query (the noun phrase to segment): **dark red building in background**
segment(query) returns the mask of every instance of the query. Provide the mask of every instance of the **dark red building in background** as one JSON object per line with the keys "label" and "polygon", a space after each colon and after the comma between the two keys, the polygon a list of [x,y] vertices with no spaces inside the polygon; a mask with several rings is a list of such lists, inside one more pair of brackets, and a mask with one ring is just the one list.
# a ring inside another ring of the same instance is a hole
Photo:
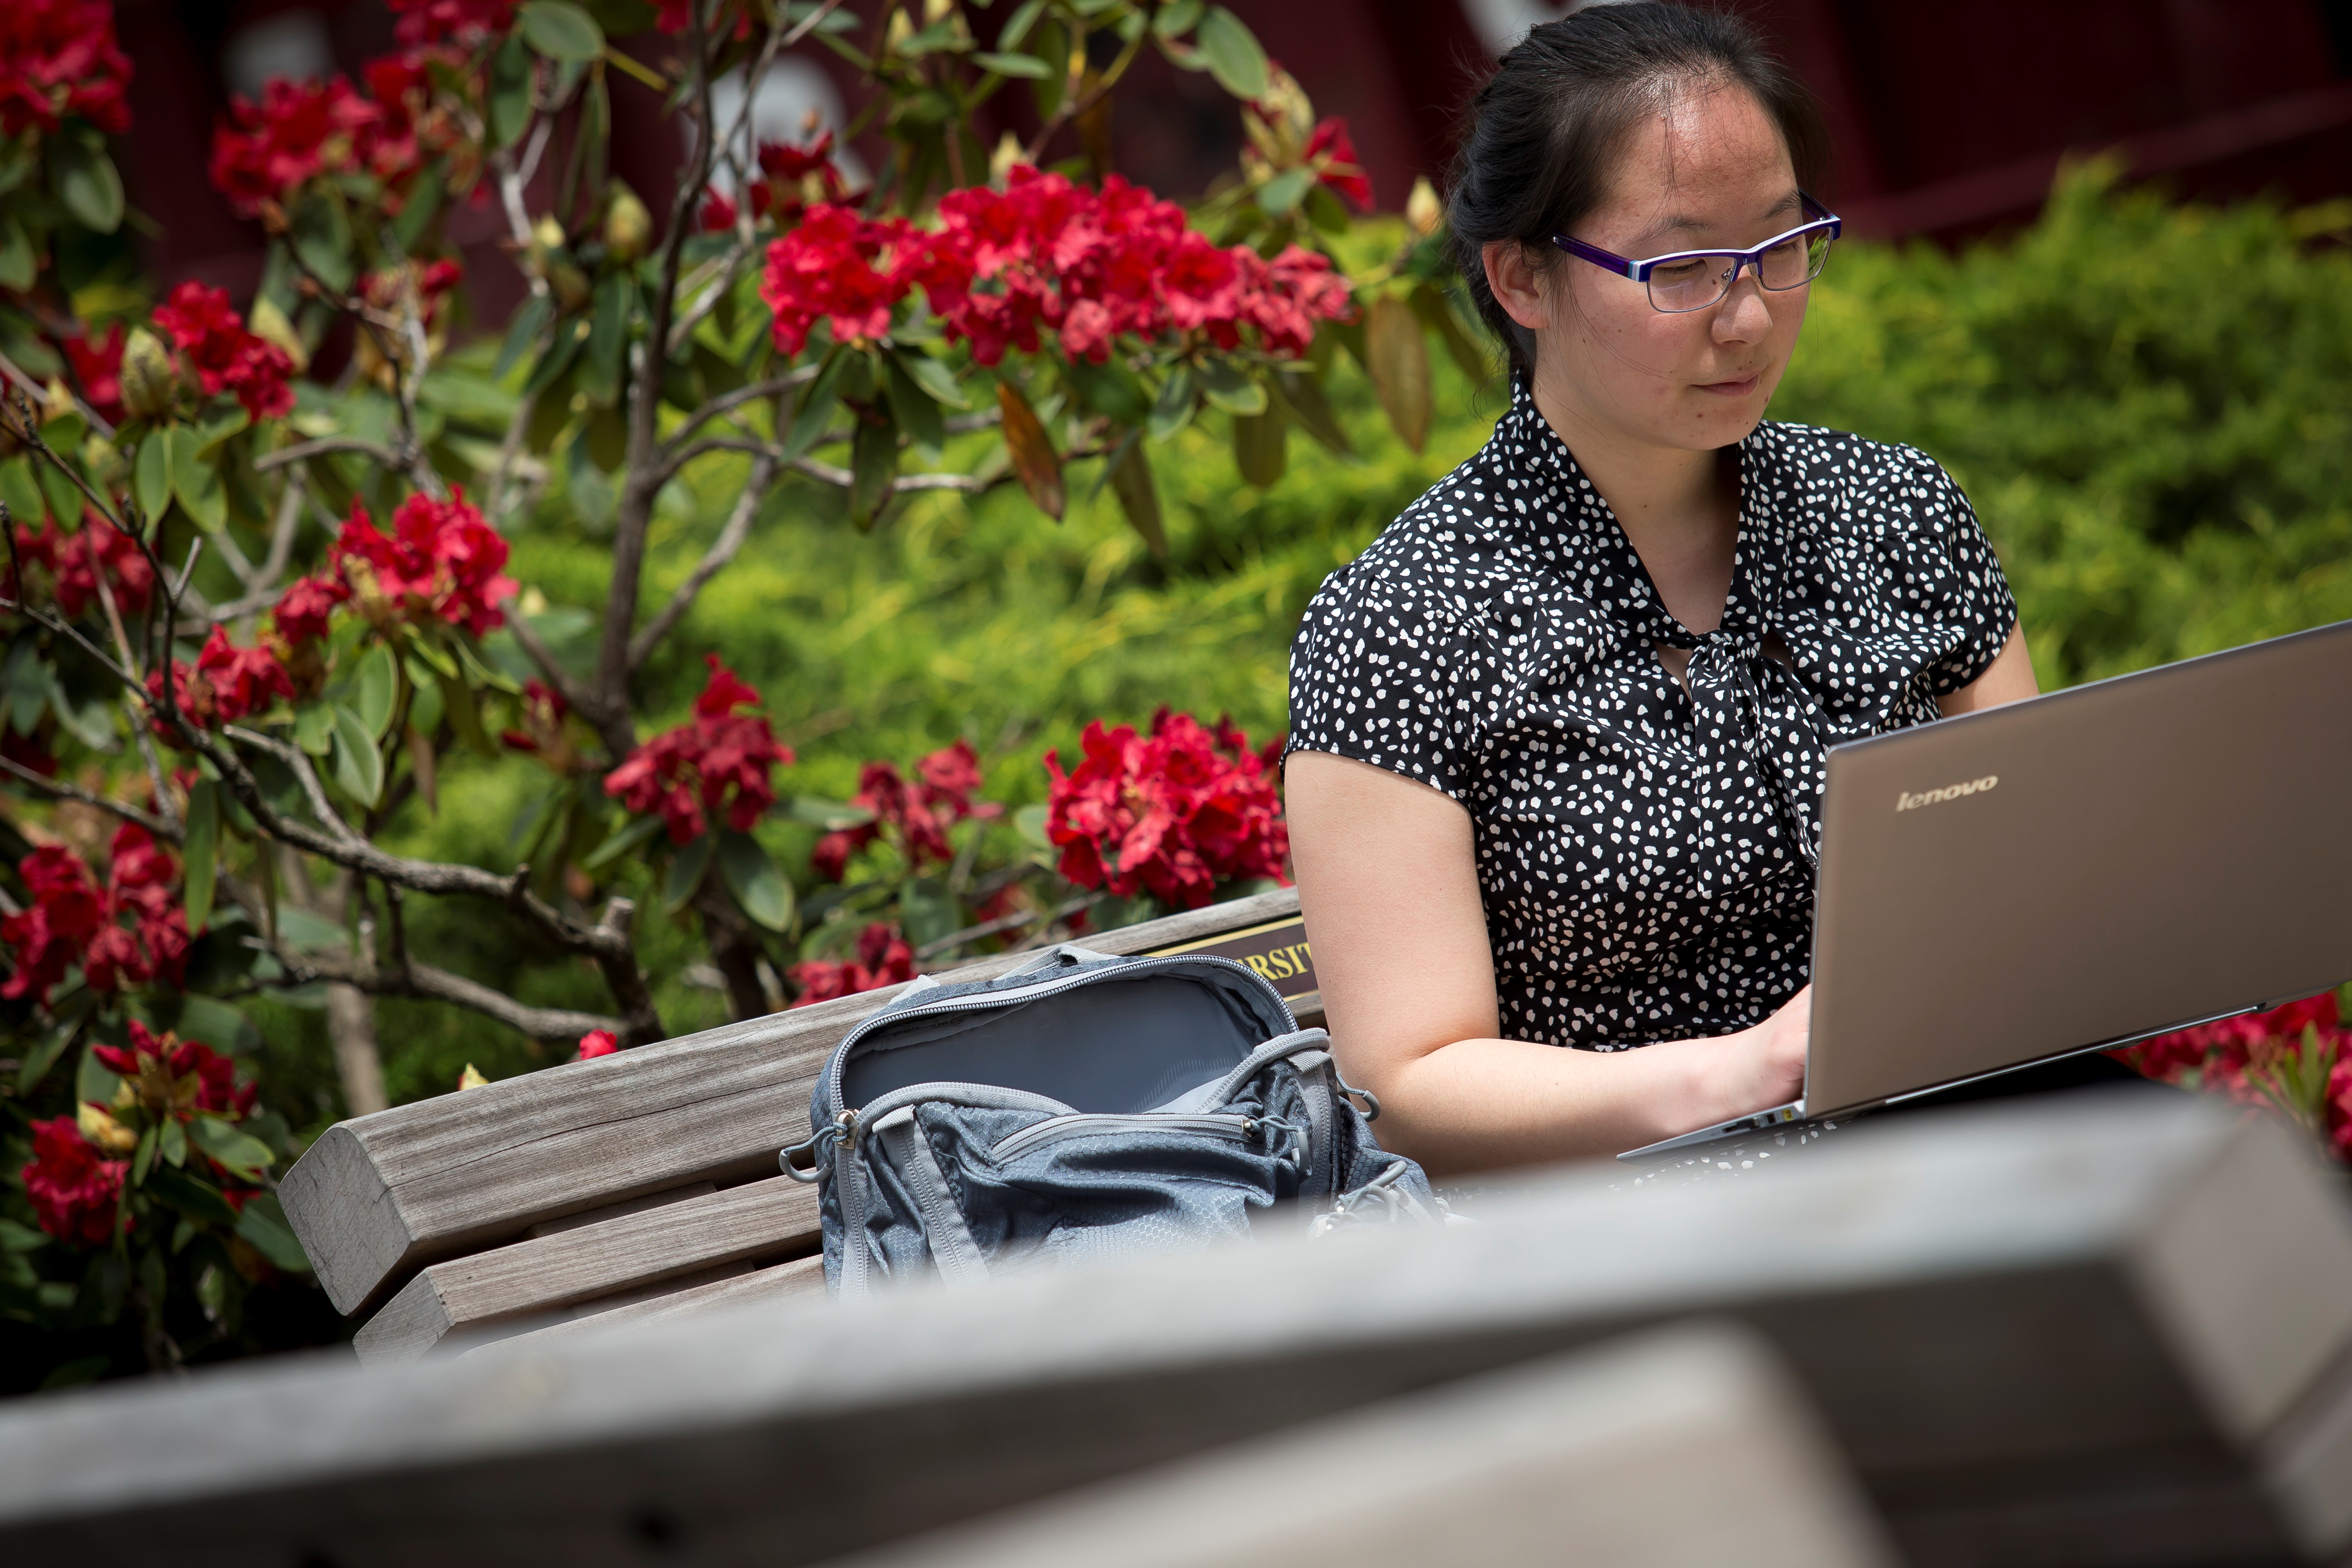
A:
{"label": "dark red building in background", "polygon": [[[1865,0],[1723,0],[1765,30],[1824,102],[1840,160],[1826,196],[1861,235],[1959,237],[2031,218],[2063,154],[2112,148],[2137,175],[2160,177],[2183,193],[2221,198],[2270,190],[2301,201],[2352,192],[2352,0],[1947,0],[1937,5]],[[214,195],[204,173],[211,130],[234,86],[251,92],[263,75],[347,71],[393,46],[383,0],[116,0],[121,42],[135,60],[134,127],[121,159],[134,204],[154,222],[148,259],[163,283],[198,275],[244,293],[257,277],[261,237]],[[1458,109],[1496,50],[1528,25],[1570,8],[1541,0],[1229,0],[1324,111],[1347,117],[1382,205],[1399,205],[1416,174],[1442,174]],[[1235,107],[1213,82],[1147,54],[1118,98],[1114,143],[1121,168],[1167,195],[1187,195],[1232,165],[1241,139]],[[615,92],[616,169],[651,200],[663,196],[680,149],[648,92],[624,82]],[[837,59],[814,52],[843,100],[858,96]],[[487,211],[461,243],[488,244],[495,227]],[[469,268],[493,292],[501,268]],[[505,301],[478,298],[480,312],[495,320]],[[856,0],[856,10],[879,14],[879,0]]]}

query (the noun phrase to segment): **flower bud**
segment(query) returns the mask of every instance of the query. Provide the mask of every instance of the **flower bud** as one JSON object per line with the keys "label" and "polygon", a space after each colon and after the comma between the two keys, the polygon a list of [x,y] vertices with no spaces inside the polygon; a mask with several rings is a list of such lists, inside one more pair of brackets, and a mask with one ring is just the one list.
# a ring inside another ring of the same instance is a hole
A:
{"label": "flower bud", "polygon": [[1415,236],[1424,238],[1434,233],[1443,221],[1444,211],[1442,202],[1429,179],[1424,175],[1416,178],[1405,205],[1405,218]]}
{"label": "flower bud", "polygon": [[280,307],[266,295],[257,299],[248,316],[248,328],[254,334],[277,346],[286,353],[296,374],[307,371],[309,364],[309,353],[302,339]]}
{"label": "flower bud", "polygon": [[636,260],[646,253],[652,237],[653,219],[644,203],[625,184],[616,181],[604,224],[603,237],[609,255],[615,260],[625,264]]}
{"label": "flower bud", "polygon": [[152,419],[168,414],[173,400],[176,377],[171,353],[152,333],[144,328],[134,328],[128,336],[120,367],[121,400],[126,411],[134,417]]}

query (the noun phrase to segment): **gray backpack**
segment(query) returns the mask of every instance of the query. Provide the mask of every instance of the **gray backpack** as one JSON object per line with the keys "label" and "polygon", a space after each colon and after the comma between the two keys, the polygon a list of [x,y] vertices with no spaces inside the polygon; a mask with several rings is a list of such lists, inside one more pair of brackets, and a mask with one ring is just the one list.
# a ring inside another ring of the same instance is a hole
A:
{"label": "gray backpack", "polygon": [[831,1054],[810,1106],[814,1137],[782,1154],[785,1173],[818,1184],[827,1284],[842,1299],[933,1275],[953,1289],[1015,1269],[1089,1262],[1250,1235],[1255,1217],[1272,1211],[1319,1230],[1349,1218],[1435,1217],[1440,1210],[1419,1167],[1380,1150],[1367,1125],[1378,1104],[1340,1079],[1323,1029],[1300,1030],[1273,986],[1242,963],[1205,955],[1116,958],[1065,944],[993,980],[946,985],[926,976],[856,1027]]}

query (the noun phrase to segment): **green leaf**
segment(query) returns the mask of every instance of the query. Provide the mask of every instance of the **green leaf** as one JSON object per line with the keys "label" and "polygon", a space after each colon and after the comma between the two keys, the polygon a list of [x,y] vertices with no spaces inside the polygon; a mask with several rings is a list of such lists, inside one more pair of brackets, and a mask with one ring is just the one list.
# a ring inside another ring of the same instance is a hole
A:
{"label": "green leaf", "polygon": [[67,1021],[48,1029],[24,1057],[16,1075],[16,1091],[19,1100],[28,1098],[39,1086],[72,1041],[78,1026],[75,1021]]}
{"label": "green leaf", "polygon": [[1025,42],[1024,50],[1039,58],[1046,66],[1046,73],[1034,83],[1034,95],[1040,119],[1050,119],[1059,110],[1068,87],[1069,68],[1073,45],[1069,29],[1059,20],[1049,16],[1034,26]]}
{"label": "green leaf", "polygon": [[579,863],[583,869],[593,872],[635,853],[654,839],[662,830],[665,825],[661,816],[649,815],[635,818],[607,838]]}
{"label": "green leaf", "polygon": [[199,1112],[186,1123],[188,1137],[199,1150],[219,1164],[248,1180],[257,1179],[274,1163],[275,1155],[268,1146],[215,1115]]}
{"label": "green leaf", "polygon": [[817,826],[829,831],[840,831],[866,826],[876,820],[876,814],[870,809],[852,804],[801,796],[791,799],[786,807],[786,815],[790,819]]}
{"label": "green leaf", "polygon": [[1008,20],[998,37],[998,49],[1007,51],[1020,48],[1046,6],[1046,0],[1024,0]]}
{"label": "green leaf", "polygon": [[1290,213],[1304,197],[1314,182],[1315,171],[1305,165],[1282,172],[1267,182],[1257,193],[1258,205],[1266,214],[1278,216]]}
{"label": "green leaf", "polygon": [[1244,416],[1263,414],[1267,406],[1267,395],[1262,384],[1232,362],[1217,358],[1202,366],[1201,379],[1207,402],[1228,414]]}
{"label": "green leaf", "polygon": [[941,405],[959,409],[970,409],[970,400],[947,365],[928,354],[901,349],[892,356],[904,371],[930,396]]}
{"label": "green leaf", "polygon": [[719,831],[717,855],[721,874],[736,902],[753,921],[773,931],[788,931],[793,915],[793,894],[790,883],[782,876],[765,848],[754,837],[730,828]]}
{"label": "green leaf", "polygon": [[185,1173],[166,1167],[154,1171],[147,1184],[148,1189],[173,1209],[195,1221],[234,1228],[239,1216],[215,1186]]}
{"label": "green leaf", "polygon": [[182,1123],[173,1118],[163,1122],[161,1129],[160,1153],[167,1163],[176,1168],[184,1166],[188,1144],[186,1131]]}
{"label": "green leaf", "polygon": [[618,398],[622,362],[628,339],[628,324],[634,289],[625,274],[613,273],[603,278],[596,284],[582,389],[593,403],[602,406],[612,406]]}
{"label": "green leaf", "polygon": [[1294,421],[1334,455],[1354,456],[1351,441],[1331,408],[1321,384],[1306,371],[1280,370],[1272,377],[1272,389]]}
{"label": "green leaf", "polygon": [[665,908],[673,912],[682,909],[694,896],[709,869],[714,850],[715,835],[706,833],[678,849],[672,860],[665,885],[664,900]]}
{"label": "green leaf", "polygon": [[398,674],[391,648],[379,641],[361,658],[356,674],[354,705],[358,716],[371,736],[380,738],[389,726],[397,700]]}
{"label": "green leaf", "polygon": [[295,947],[310,951],[332,952],[349,951],[351,936],[341,925],[294,904],[288,904],[279,910],[278,921],[280,939]]}
{"label": "green leaf", "polygon": [[1024,840],[1039,849],[1051,850],[1055,847],[1047,831],[1051,808],[1042,803],[1023,807],[1013,815],[1013,824],[1016,830]]}
{"label": "green leaf", "polygon": [[853,441],[850,518],[860,529],[870,526],[889,496],[899,457],[896,421],[871,421],[860,419]]}
{"label": "green leaf", "polygon": [[101,234],[111,234],[119,227],[124,215],[125,202],[121,178],[99,137],[68,132],[47,137],[52,188],[71,216],[85,226]]}
{"label": "green leaf", "polygon": [[37,531],[45,508],[41,490],[32,469],[32,459],[26,455],[0,463],[0,502],[5,502],[13,519]]}
{"label": "green leaf", "polygon": [[191,936],[199,935],[206,930],[215,893],[218,829],[217,784],[209,779],[200,779],[189,791],[184,827],[184,892],[186,925]]}
{"label": "green leaf", "polygon": [[436,668],[432,672],[443,700],[444,706],[460,742],[485,759],[496,759],[500,753],[499,749],[488,735],[481,721],[475,693],[463,680]]}
{"label": "green leaf", "polygon": [[295,718],[295,741],[299,749],[311,757],[323,757],[330,752],[333,732],[333,714],[331,707],[324,703],[310,703],[297,708]]}
{"label": "green leaf", "polygon": [[1433,413],[1431,374],[1423,330],[1406,302],[1391,295],[1374,300],[1364,322],[1367,369],[1393,430],[1410,449],[1418,454],[1425,444]]}
{"label": "green leaf", "polygon": [[[259,1048],[264,1042],[257,1026],[239,1008],[217,998],[198,994],[184,994],[174,1028],[183,1039],[199,1040],[230,1055],[245,1055]],[[341,939],[341,930],[323,921],[317,921],[334,931],[339,942]]]}
{"label": "green leaf", "polygon": [[92,1050],[86,1047],[77,1071],[75,1096],[76,1103],[110,1104],[123,1080],[100,1062]]}
{"label": "green leaf", "polygon": [[1224,6],[1212,6],[1203,15],[1196,34],[1196,44],[1212,75],[1230,94],[1245,101],[1255,101],[1266,98],[1271,89],[1266,58],[1258,41],[1239,17]]}
{"label": "green leaf", "polygon": [[0,1253],[17,1254],[37,1249],[47,1245],[49,1238],[43,1233],[12,1219],[0,1216]]}
{"label": "green leaf", "polygon": [[[559,322],[547,351],[541,356],[524,384],[522,395],[528,396],[542,394],[570,369],[590,330],[589,323],[577,318]],[[558,415],[568,413],[569,396],[557,400],[542,400],[539,406],[542,411],[553,407]]]}
{"label": "green leaf", "polygon": [[1160,508],[1140,432],[1131,433],[1109,464],[1108,479],[1129,520],[1156,558],[1165,560],[1170,553]]}
{"label": "green leaf", "polygon": [[1043,79],[1050,73],[1046,63],[1030,55],[991,52],[981,52],[971,56],[972,63],[999,76],[1029,79]]}
{"label": "green leaf", "polygon": [[503,148],[515,143],[530,118],[530,58],[520,33],[510,35],[492,58],[488,100],[488,117],[493,146]]}
{"label": "green leaf", "polygon": [[1176,366],[1161,387],[1148,420],[1147,432],[1152,440],[1167,440],[1184,429],[1192,419],[1197,399],[1197,380],[1192,365],[1180,363]]}
{"label": "green leaf", "polygon": [[335,742],[334,766],[337,782],[348,795],[363,805],[373,807],[380,798],[383,784],[383,764],[373,737],[358,715],[341,703],[329,704],[334,719]]}
{"label": "green leaf", "polygon": [[[48,510],[68,531],[78,530],[84,516],[86,500],[68,473],[54,463],[44,460],[38,464],[37,472]],[[54,450],[71,450],[70,447],[64,447],[44,431]]]}
{"label": "green leaf", "polygon": [[1237,466],[1245,481],[1261,489],[1270,488],[1281,479],[1286,464],[1286,422],[1282,407],[1274,405],[1262,415],[1235,416],[1233,422],[1233,439]]}
{"label": "green leaf", "polygon": [[166,459],[172,491],[189,518],[206,532],[218,532],[226,521],[226,496],[216,469],[202,458],[203,431],[184,426],[172,426],[160,432],[166,443]]}
{"label": "green leaf", "polygon": [[804,389],[793,414],[790,426],[782,440],[782,459],[787,462],[804,454],[819,441],[837,405],[839,393],[853,355],[849,351],[835,347],[824,361],[814,380]]}
{"label": "green leaf", "polygon": [[334,187],[314,184],[307,195],[297,201],[290,216],[291,241],[303,264],[333,289],[348,289],[355,279],[354,242],[349,214]]}
{"label": "green leaf", "polygon": [[520,11],[521,35],[534,50],[551,60],[573,64],[583,64],[600,58],[605,46],[603,31],[592,16],[566,0],[531,0]]}
{"label": "green leaf", "polygon": [[915,381],[905,367],[898,354],[884,355],[888,395],[896,424],[906,431],[915,445],[935,458],[945,441],[943,420],[939,405]]}
{"label": "green leaf", "polygon": [[1455,310],[1437,287],[1423,282],[1409,297],[1409,303],[1416,318],[1438,335],[1459,367],[1474,384],[1483,382],[1491,373],[1492,365],[1474,337],[1465,331]]}
{"label": "green leaf", "polygon": [[171,492],[168,442],[166,437],[169,426],[152,430],[140,443],[133,469],[133,498],[143,521],[152,527],[170,503]]}
{"label": "green leaf", "polygon": [[957,903],[940,879],[926,877],[911,879],[901,888],[898,910],[901,928],[909,942],[918,948],[945,937],[960,930],[963,918]]}
{"label": "green leaf", "polygon": [[145,1184],[158,1149],[158,1133],[155,1128],[150,1127],[141,1134],[136,1144],[130,1173],[130,1184],[135,1187]]}
{"label": "green leaf", "polygon": [[551,295],[540,294],[530,297],[518,310],[510,325],[491,374],[494,380],[503,381],[511,369],[537,341],[553,312],[553,302]]}
{"label": "green leaf", "polygon": [[0,214],[0,287],[21,292],[29,290],[37,279],[38,258],[31,238],[19,220],[12,215]]}
{"label": "green leaf", "polygon": [[262,1253],[272,1264],[288,1272],[307,1275],[313,1270],[284,1213],[281,1201],[275,1192],[264,1192],[247,1200],[239,1215],[235,1232]]}

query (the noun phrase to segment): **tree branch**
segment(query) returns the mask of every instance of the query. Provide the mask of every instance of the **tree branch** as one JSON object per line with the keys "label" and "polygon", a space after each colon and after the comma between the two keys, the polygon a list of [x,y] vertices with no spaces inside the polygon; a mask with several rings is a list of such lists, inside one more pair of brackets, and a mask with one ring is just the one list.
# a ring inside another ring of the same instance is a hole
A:
{"label": "tree branch", "polygon": [[[711,400],[692,413],[674,429],[665,444],[665,463],[670,462],[668,455],[677,451],[695,429],[744,405],[776,395],[814,380],[818,367],[810,364],[776,377],[742,387]],[[665,468],[665,479],[676,470],[674,465]]]}
{"label": "tree branch", "polygon": [[713,545],[654,618],[630,640],[627,667],[632,674],[685,616],[703,586],[735,557],[749,536],[760,502],[776,477],[777,465],[772,457],[762,454],[754,458],[751,469],[733,510]]}
{"label": "tree branch", "polygon": [[130,805],[63,780],[46,777],[7,757],[0,757],[0,769],[27,787],[56,799],[71,800],[108,813],[142,827],[159,838],[176,843],[182,841],[183,830],[175,824]]}
{"label": "tree branch", "polygon": [[398,452],[379,443],[354,437],[337,435],[310,439],[256,459],[254,467],[257,472],[264,472],[316,457],[339,453],[350,453],[365,457],[384,468],[404,468],[408,461]]}
{"label": "tree branch", "polygon": [[296,984],[320,981],[347,984],[370,994],[415,997],[454,1004],[485,1015],[532,1038],[551,1043],[572,1043],[595,1028],[620,1031],[628,1026],[625,1019],[564,1009],[533,1007],[459,974],[423,963],[410,963],[404,969],[378,968],[360,959],[289,950],[250,939],[281,964]]}

